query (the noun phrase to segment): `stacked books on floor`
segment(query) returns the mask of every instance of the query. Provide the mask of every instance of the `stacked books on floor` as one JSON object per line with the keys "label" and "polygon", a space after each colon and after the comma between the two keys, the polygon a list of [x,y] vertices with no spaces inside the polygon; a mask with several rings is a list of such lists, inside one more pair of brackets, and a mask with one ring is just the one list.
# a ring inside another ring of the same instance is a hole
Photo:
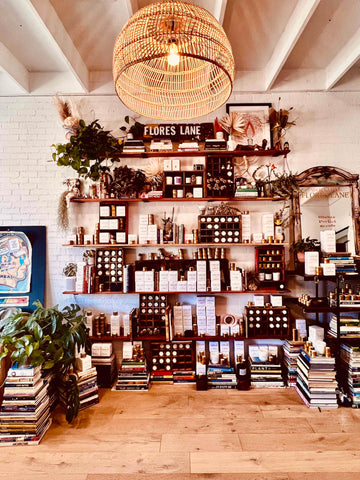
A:
{"label": "stacked books on floor", "polygon": [[183,384],[194,383],[196,382],[195,371],[193,370],[174,370],[173,373],[173,383],[176,384]]}
{"label": "stacked books on floor", "polygon": [[282,368],[278,356],[278,346],[274,345],[249,345],[249,357],[251,381],[251,387],[256,388],[281,388],[285,387],[282,375]]}
{"label": "stacked books on floor", "polygon": [[322,355],[311,356],[314,353],[308,353],[303,349],[297,359],[297,379],[296,390],[306,405],[311,408],[337,408],[337,393],[336,395],[337,386],[335,366],[335,358]]}
{"label": "stacked books on floor", "polygon": [[92,366],[96,368],[97,374],[97,382],[99,387],[107,388],[111,388],[115,381],[117,373],[116,358],[113,352],[113,343],[93,343],[91,351],[91,358]]}
{"label": "stacked books on floor", "polygon": [[135,342],[134,345],[130,342],[124,342],[123,347],[123,359],[118,374],[117,382],[113,390],[120,391],[130,390],[137,391],[145,391],[149,390],[150,378],[147,368],[145,357],[141,342]]}
{"label": "stacked books on floor", "polygon": [[143,141],[141,140],[129,139],[125,141],[123,148],[123,153],[138,153],[145,152],[145,146]]}
{"label": "stacked books on floor", "polygon": [[344,393],[350,398],[353,407],[360,407],[360,346],[352,346],[343,342],[340,347],[340,358],[339,381]]}
{"label": "stacked books on floor", "polygon": [[217,364],[209,364],[207,370],[207,381],[208,389],[237,389],[237,379],[236,374],[233,367],[229,365]]}
{"label": "stacked books on floor", "polygon": [[50,414],[50,405],[48,393],[48,383],[41,378],[41,371],[40,367],[10,367],[5,383],[4,390],[4,397],[0,414],[0,446],[17,445],[38,445],[51,424]]}
{"label": "stacked books on floor", "polygon": [[[349,338],[360,337],[360,319],[355,318],[351,317],[346,317],[342,316],[339,320],[340,320],[340,338]],[[337,338],[337,325],[338,324],[337,317],[334,315],[331,319],[329,324],[328,335]]]}
{"label": "stacked books on floor", "polygon": [[[79,410],[85,409],[99,403],[97,380],[97,373],[95,367],[92,367],[84,371],[80,371],[76,372],[77,381],[79,390],[79,397],[80,403]],[[66,406],[68,403],[68,391],[65,385],[61,385],[63,386],[59,386],[59,400],[60,404],[66,412]]]}
{"label": "stacked books on floor", "polygon": [[297,359],[301,351],[304,346],[304,342],[302,341],[285,340],[283,345],[283,349],[284,357],[283,355],[284,373],[287,385],[287,386],[292,387],[296,387],[297,377]]}
{"label": "stacked books on floor", "polygon": [[336,273],[342,272],[348,273],[352,273],[357,271],[355,261],[353,256],[348,252],[336,252],[332,253],[323,253],[323,259],[324,263],[326,258],[326,262],[331,264],[335,264],[335,269]]}

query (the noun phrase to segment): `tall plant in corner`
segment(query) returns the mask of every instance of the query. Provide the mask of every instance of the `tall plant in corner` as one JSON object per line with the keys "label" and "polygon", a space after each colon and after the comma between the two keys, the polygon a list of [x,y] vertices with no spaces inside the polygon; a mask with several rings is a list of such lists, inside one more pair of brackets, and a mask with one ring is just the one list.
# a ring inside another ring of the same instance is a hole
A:
{"label": "tall plant in corner", "polygon": [[66,410],[66,418],[69,423],[77,416],[79,409],[79,393],[75,371],[75,349],[86,346],[88,337],[85,322],[85,317],[78,305],[71,304],[60,311],[58,307],[44,308],[38,300],[35,311],[31,313],[17,311],[7,319],[0,332],[0,345],[2,349],[0,360],[8,356],[12,362],[20,366],[25,364],[35,366],[42,366],[43,370],[48,370],[54,374],[56,388],[60,391],[65,392],[67,401]]}

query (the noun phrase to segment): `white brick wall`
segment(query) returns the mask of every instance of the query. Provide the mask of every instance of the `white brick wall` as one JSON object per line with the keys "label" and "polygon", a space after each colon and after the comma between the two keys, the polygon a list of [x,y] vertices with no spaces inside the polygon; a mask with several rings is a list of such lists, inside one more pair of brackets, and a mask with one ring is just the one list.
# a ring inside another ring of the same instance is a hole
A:
{"label": "white brick wall", "polygon": [[[51,97],[0,97],[0,225],[45,225],[47,229],[46,305],[65,304],[74,301],[84,306],[110,313],[114,310],[127,311],[131,305],[136,304],[136,296],[79,296],[75,298],[62,296],[63,285],[62,268],[70,260],[79,258],[79,252],[61,247],[64,237],[58,232],[56,220],[59,195],[63,190],[62,179],[73,175],[71,169],[57,167],[51,160],[51,143],[65,142],[64,131]],[[287,160],[291,169],[295,173],[316,165],[331,165],[341,167],[353,173],[359,173],[360,169],[360,96],[356,93],[298,93],[282,95],[281,108],[294,107],[292,118],[296,119],[297,125],[289,130],[287,137],[292,151]],[[73,97],[79,104],[86,122],[96,119],[107,129],[118,129],[123,123],[124,116],[129,113],[115,96]],[[277,106],[278,95],[242,95],[234,93],[230,103],[271,102]],[[199,121],[210,121],[226,112],[224,107],[217,112]]]}

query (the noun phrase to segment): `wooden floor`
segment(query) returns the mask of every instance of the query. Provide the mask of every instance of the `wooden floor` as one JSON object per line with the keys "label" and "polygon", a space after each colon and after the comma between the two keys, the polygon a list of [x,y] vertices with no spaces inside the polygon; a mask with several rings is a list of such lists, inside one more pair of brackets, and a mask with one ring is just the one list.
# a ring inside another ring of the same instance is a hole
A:
{"label": "wooden floor", "polygon": [[228,390],[200,392],[189,386],[152,386],[150,392],[114,392],[102,389],[100,404],[83,411],[70,427],[60,410],[55,412],[52,426],[39,446],[4,447],[0,449],[0,479],[13,480],[146,480],[198,480],[202,479],[235,480],[239,479],[342,480],[360,478],[360,410],[342,408],[331,410],[308,409],[301,401],[293,389],[279,390],[253,390],[246,392]]}

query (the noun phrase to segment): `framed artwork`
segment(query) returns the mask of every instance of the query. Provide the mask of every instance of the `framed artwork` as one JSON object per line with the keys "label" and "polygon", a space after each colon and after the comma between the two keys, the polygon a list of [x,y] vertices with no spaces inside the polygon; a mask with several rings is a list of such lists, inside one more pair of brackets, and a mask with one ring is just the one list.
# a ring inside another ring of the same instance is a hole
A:
{"label": "framed artwork", "polygon": [[264,138],[267,142],[266,148],[272,148],[272,142],[271,129],[269,121],[269,110],[272,105],[271,103],[245,103],[233,104],[226,104],[226,111],[228,114],[232,112],[239,112],[245,119],[246,124],[244,134],[241,136],[237,136],[243,145],[247,145],[251,146],[256,145],[262,145]]}

